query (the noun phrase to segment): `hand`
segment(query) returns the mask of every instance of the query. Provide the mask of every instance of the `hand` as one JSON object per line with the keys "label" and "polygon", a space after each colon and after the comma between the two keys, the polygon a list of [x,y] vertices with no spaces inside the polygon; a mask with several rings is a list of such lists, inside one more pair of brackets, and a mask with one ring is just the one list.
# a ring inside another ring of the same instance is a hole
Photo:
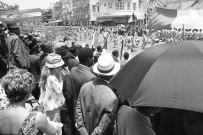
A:
{"label": "hand", "polygon": [[54,117],[53,122],[55,122],[59,123],[60,121],[60,117],[58,113],[56,113]]}

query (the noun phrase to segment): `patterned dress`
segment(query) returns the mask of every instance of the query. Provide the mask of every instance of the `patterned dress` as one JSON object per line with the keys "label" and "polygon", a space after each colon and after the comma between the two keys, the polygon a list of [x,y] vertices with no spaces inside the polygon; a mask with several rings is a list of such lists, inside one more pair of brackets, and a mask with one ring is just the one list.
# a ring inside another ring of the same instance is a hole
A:
{"label": "patterned dress", "polygon": [[1,84],[0,87],[0,110],[2,110],[7,107],[8,103],[8,101],[4,90]]}
{"label": "patterned dress", "polygon": [[32,111],[34,112],[30,112],[29,116],[25,119],[20,130],[19,131],[18,135],[44,135],[40,132],[36,133],[35,130],[35,121],[37,113],[37,111]]}

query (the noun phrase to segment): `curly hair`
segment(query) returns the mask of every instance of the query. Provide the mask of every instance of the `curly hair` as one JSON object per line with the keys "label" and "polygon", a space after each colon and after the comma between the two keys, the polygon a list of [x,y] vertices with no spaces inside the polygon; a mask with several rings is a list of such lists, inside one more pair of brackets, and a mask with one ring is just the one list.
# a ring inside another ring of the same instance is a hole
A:
{"label": "curly hair", "polygon": [[12,69],[14,70],[10,70],[2,79],[1,82],[6,94],[8,99],[11,105],[12,104],[18,103],[22,101],[27,97],[29,96],[32,91],[34,84],[34,78],[32,74],[25,70],[19,69]]}

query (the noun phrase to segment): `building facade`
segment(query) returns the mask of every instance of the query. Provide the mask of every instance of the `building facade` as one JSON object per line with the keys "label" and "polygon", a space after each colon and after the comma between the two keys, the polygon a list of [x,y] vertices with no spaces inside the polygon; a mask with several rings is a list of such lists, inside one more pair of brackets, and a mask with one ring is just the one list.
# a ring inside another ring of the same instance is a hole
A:
{"label": "building facade", "polygon": [[147,1],[149,0],[73,0],[72,3],[73,4],[72,17],[71,21],[73,25],[87,25],[104,24],[114,25],[115,24],[123,24],[128,23],[129,18],[130,18],[134,12],[134,14],[137,20],[137,24],[141,25],[141,23],[143,20],[147,11]]}
{"label": "building facade", "polygon": [[128,23],[128,20],[133,13],[137,19],[138,22],[144,19],[144,15],[146,11],[147,4],[147,0],[90,0],[89,9],[90,7],[90,20],[93,24],[95,23],[110,22],[114,24],[121,24]]}
{"label": "building facade", "polygon": [[89,25],[90,23],[90,17],[89,4],[89,0],[73,0],[73,4],[72,17],[72,24],[75,25]]}

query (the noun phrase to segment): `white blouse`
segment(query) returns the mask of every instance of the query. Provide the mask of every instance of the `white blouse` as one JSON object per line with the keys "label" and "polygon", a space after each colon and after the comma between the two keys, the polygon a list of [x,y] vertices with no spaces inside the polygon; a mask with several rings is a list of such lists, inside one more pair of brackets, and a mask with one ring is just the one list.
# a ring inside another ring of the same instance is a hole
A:
{"label": "white blouse", "polygon": [[64,102],[65,102],[65,98],[64,98],[62,90],[63,88],[63,82],[60,83],[58,79],[55,76],[51,75],[49,77],[48,75],[46,86],[45,84],[45,89],[44,91],[42,87],[40,88],[41,94],[40,93],[39,103],[43,105],[44,106],[46,111],[53,111],[53,110],[58,108],[62,106],[63,106]]}

